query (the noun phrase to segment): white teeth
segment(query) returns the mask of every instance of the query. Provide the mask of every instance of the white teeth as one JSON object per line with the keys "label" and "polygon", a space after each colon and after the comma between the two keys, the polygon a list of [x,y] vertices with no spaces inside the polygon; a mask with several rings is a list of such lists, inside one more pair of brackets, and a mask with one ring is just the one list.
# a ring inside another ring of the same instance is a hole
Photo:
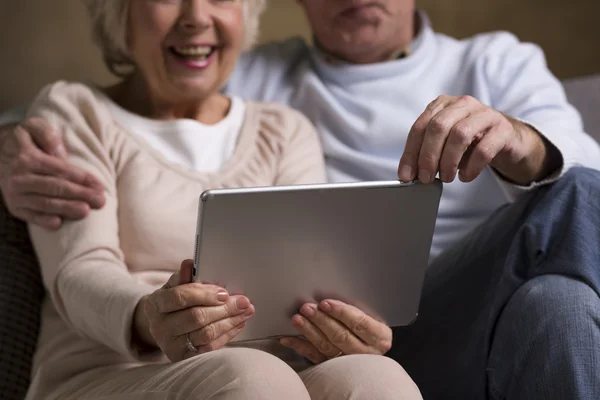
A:
{"label": "white teeth", "polygon": [[182,47],[174,47],[175,52],[181,55],[186,56],[208,56],[212,52],[213,48],[209,46],[184,46]]}

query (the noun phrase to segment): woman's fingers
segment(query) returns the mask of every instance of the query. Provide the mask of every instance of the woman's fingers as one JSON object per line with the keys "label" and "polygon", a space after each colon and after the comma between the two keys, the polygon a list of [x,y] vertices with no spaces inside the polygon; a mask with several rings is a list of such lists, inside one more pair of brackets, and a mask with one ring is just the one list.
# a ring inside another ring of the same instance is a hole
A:
{"label": "woman's fingers", "polygon": [[292,322],[308,341],[314,344],[317,349],[329,358],[336,357],[341,350],[345,354],[353,354],[372,353],[349,329],[338,321],[319,310],[315,304],[305,304],[300,309],[301,315],[297,315],[293,317]]}
{"label": "woman's fingers", "polygon": [[179,276],[179,280],[178,284],[181,285],[187,284],[192,282],[193,276],[194,261],[190,259],[186,259],[181,263],[180,267]]}
{"label": "woman's fingers", "polygon": [[217,306],[225,304],[229,296],[228,292],[224,289],[218,286],[192,283],[177,286],[181,278],[179,273],[173,275],[163,290],[159,290],[152,295],[149,300],[155,305],[158,313],[165,314],[182,310],[193,307],[206,306]]}
{"label": "woman's fingers", "polygon": [[[198,346],[192,340],[192,344],[197,347],[198,353],[204,353],[217,350],[223,347],[242,332],[246,325],[246,322],[242,322],[242,323],[230,330],[226,332],[222,335],[208,344],[204,345]],[[191,353],[193,355],[197,354]]]}
{"label": "woman's fingers", "polygon": [[312,363],[317,364],[327,361],[328,358],[318,350],[314,344],[303,338],[297,337],[288,337],[280,339],[280,343],[284,346],[292,349],[300,355],[305,358],[311,361]]}
{"label": "woman's fingers", "polygon": [[203,346],[208,345],[223,335],[244,323],[254,316],[255,311],[254,306],[250,305],[247,309],[241,310],[239,314],[235,315],[230,315],[193,331],[188,332],[194,345],[199,346]]}
{"label": "woman's fingers", "polygon": [[[176,330],[174,336],[190,333],[199,330],[217,322],[241,315],[249,311],[253,314],[255,309],[250,303],[248,299],[242,296],[231,296],[224,304],[216,306],[200,306],[188,308],[187,309],[163,315],[163,321],[164,325]],[[211,333],[213,339],[221,335],[224,331]],[[244,321],[239,321],[235,326]]]}
{"label": "woman's fingers", "polygon": [[[319,305],[319,309],[328,316],[334,319],[347,328],[352,334],[371,348],[382,354],[386,353],[391,348],[392,340],[392,331],[387,325],[373,318],[354,306],[335,300],[324,300]],[[335,344],[341,340],[338,338]]]}

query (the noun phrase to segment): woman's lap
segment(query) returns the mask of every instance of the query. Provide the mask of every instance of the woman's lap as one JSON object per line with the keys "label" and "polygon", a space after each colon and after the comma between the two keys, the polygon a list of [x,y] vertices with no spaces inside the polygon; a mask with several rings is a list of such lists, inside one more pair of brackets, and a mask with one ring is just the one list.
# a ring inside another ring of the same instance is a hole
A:
{"label": "woman's lap", "polygon": [[294,399],[312,400],[365,398],[364,394],[371,398],[375,395],[379,399],[420,399],[415,385],[397,363],[383,356],[361,355],[341,357],[307,369],[299,374],[278,358],[262,351],[243,348],[232,348],[208,353],[173,364],[155,364],[120,371],[85,374],[78,378],[81,382],[71,382],[77,388],[61,396],[61,400],[110,400],[133,399],[164,400],[195,399],[199,400],[260,399]]}

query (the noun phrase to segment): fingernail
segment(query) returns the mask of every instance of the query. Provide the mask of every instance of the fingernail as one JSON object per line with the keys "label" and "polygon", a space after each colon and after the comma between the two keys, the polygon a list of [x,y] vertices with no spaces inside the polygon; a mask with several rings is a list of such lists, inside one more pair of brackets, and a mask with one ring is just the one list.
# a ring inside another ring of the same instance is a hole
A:
{"label": "fingernail", "polygon": [[400,179],[402,179],[406,181],[408,181],[412,180],[412,167],[409,165],[405,165],[401,168],[400,175]]}
{"label": "fingernail", "polygon": [[304,324],[304,320],[302,316],[296,314],[292,319],[292,323],[296,325],[301,326]]}
{"label": "fingernail", "polygon": [[315,306],[313,305],[308,305],[304,307],[301,310],[303,314],[309,317],[313,317],[316,313]]}
{"label": "fingernail", "polygon": [[332,310],[331,304],[329,302],[325,301],[323,301],[322,303],[321,301],[320,308],[322,309],[326,312],[331,312]]}
{"label": "fingernail", "polygon": [[440,178],[442,182],[449,182],[448,175],[445,173],[440,173]]}
{"label": "fingernail", "polygon": [[420,170],[419,173],[419,180],[423,183],[429,183],[431,179],[431,175],[429,171],[425,170]]}
{"label": "fingernail", "polygon": [[229,293],[226,291],[222,290],[217,293],[217,300],[221,301],[222,302],[226,302],[229,297]]}
{"label": "fingernail", "polygon": [[288,338],[284,338],[280,340],[280,342],[283,346],[290,347],[291,345],[291,340],[287,339]]}
{"label": "fingernail", "polygon": [[238,309],[245,309],[249,307],[250,305],[250,304],[249,300],[245,297],[241,296],[243,297],[239,297],[236,302],[236,307],[237,305]]}

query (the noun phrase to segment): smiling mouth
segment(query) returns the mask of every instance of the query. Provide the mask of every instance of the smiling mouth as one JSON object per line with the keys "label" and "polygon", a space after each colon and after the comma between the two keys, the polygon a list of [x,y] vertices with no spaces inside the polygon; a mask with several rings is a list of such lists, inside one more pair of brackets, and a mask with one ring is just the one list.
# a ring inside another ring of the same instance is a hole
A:
{"label": "smiling mouth", "polygon": [[210,46],[172,46],[174,47],[169,47],[169,51],[175,56],[180,59],[187,61],[204,61],[208,59],[213,53],[216,49],[216,47]]}

